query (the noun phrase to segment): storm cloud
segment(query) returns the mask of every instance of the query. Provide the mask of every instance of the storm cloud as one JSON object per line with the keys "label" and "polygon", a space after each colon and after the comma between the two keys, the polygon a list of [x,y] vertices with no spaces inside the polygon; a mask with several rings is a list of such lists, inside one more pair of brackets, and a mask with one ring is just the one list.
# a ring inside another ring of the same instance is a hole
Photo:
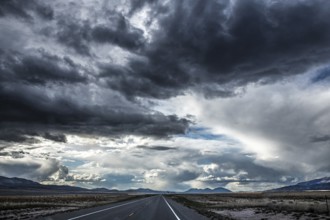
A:
{"label": "storm cloud", "polygon": [[[289,3],[276,1],[197,1],[189,1],[171,2],[165,5],[153,3],[150,7],[157,12],[155,17],[151,17],[152,21],[158,24],[159,28],[155,31],[152,42],[140,54],[147,59],[143,61],[131,60],[128,68],[122,69],[123,74],[118,75],[118,71],[109,75],[109,84],[112,88],[130,96],[165,98],[177,95],[188,89],[201,90],[207,97],[222,96],[229,96],[235,93],[236,88],[252,82],[269,83],[287,76],[301,73],[318,64],[326,62],[329,57],[329,16],[326,9],[330,6],[327,1],[316,1],[312,3],[308,1],[294,1]],[[128,90],[128,85],[135,81],[136,85]]]}
{"label": "storm cloud", "polygon": [[53,17],[53,9],[50,7],[44,4],[43,5],[41,1],[29,1],[21,2],[17,0],[5,0],[1,2],[0,9],[0,16],[14,16],[22,19],[26,19],[31,20],[34,16],[31,14],[35,14],[39,17],[44,19],[51,20]]}
{"label": "storm cloud", "polygon": [[162,146],[150,146],[140,145],[136,147],[140,149],[150,150],[165,151],[170,150],[174,150],[177,148]]}
{"label": "storm cloud", "polygon": [[46,179],[57,171],[58,171],[60,166],[58,161],[54,160],[50,160],[34,159],[30,157],[26,157],[24,158],[15,158],[7,159],[2,158],[1,163],[0,161],[1,168],[0,172],[1,176],[6,176],[13,177],[20,176],[25,178],[32,179],[40,181],[42,181]]}
{"label": "storm cloud", "polygon": [[39,0],[24,1],[12,0],[3,0],[0,4],[0,138],[1,175],[25,177],[40,181],[91,183],[100,186],[118,187],[122,183],[126,187],[150,187],[154,184],[159,189],[182,189],[223,185],[235,188],[234,183],[255,184],[262,183],[279,185],[329,174],[328,149],[330,126],[328,118],[329,98],[330,18],[330,2],[326,0],[261,1],[219,0],[210,1],[200,0],[165,1],[153,0],[120,1],[108,0],[83,0],[79,2],[60,0],[46,2]]}
{"label": "storm cloud", "polygon": [[312,143],[323,142],[325,142],[330,141],[330,136],[328,135],[324,135],[322,136],[312,136],[310,139]]}

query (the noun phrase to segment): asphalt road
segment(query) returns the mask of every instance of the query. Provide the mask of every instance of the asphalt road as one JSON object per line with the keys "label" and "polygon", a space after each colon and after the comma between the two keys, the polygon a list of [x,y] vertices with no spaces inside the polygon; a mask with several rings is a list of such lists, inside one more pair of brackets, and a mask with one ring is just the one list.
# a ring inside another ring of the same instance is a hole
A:
{"label": "asphalt road", "polygon": [[45,217],[44,219],[49,220],[72,220],[76,219],[83,220],[151,220],[203,220],[208,218],[200,215],[195,211],[184,206],[172,200],[161,195],[155,196],[137,200],[133,200],[109,205],[105,206],[83,209],[82,210]]}

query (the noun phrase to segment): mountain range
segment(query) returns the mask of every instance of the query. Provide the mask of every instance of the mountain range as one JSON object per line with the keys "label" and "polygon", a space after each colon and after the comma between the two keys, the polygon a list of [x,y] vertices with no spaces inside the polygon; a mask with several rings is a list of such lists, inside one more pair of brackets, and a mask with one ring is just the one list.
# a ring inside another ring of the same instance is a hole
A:
{"label": "mountain range", "polygon": [[[158,191],[146,188],[131,189],[125,190],[118,190],[114,189],[100,188],[88,189],[80,187],[64,185],[45,185],[29,180],[15,177],[11,178],[0,176],[0,194],[3,193],[22,191],[26,192],[27,191],[46,193],[106,193],[122,193],[145,194],[163,194],[174,193],[176,192],[162,191]],[[191,189],[183,193],[210,193],[231,192],[228,190],[220,187],[212,190],[208,188],[204,189]]]}
{"label": "mountain range", "polygon": [[325,178],[316,179],[304,182],[296,183],[298,184],[283,187],[271,190],[270,191],[278,192],[279,191],[298,191],[317,190],[330,190],[330,177],[323,177]]}
{"label": "mountain range", "polygon": [[192,188],[184,192],[184,193],[191,194],[201,194],[218,193],[226,193],[231,192],[231,191],[222,187],[217,187],[219,188],[211,189],[210,188],[200,189]]}
{"label": "mountain range", "polygon": [[[36,191],[34,190],[42,191],[71,192],[83,192],[92,191],[94,192],[99,190],[95,189],[91,190],[80,187],[63,185],[45,185],[29,180],[15,177],[11,178],[0,176],[0,188],[3,192],[5,190],[9,191],[12,190],[16,190],[23,191],[21,190],[28,191]],[[104,191],[104,189],[101,190]]]}
{"label": "mountain range", "polygon": [[[131,189],[125,190],[120,190],[103,188],[99,188],[89,189],[80,187],[64,185],[45,185],[29,180],[15,177],[11,178],[0,176],[0,194],[8,193],[21,192],[29,192],[52,193],[123,193],[146,194],[162,194],[173,193],[196,194],[226,193],[232,192],[226,188],[220,187],[213,189],[208,188],[200,189],[192,188],[186,191],[180,192],[158,191],[146,188]],[[269,190],[266,191],[270,192],[300,191],[315,190],[330,190],[330,177],[325,177],[304,182],[297,183],[297,184]]]}

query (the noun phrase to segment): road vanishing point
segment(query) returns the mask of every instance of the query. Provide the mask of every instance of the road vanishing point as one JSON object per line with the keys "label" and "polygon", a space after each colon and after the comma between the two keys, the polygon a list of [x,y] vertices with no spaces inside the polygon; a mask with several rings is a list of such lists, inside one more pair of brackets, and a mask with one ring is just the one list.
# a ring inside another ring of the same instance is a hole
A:
{"label": "road vanishing point", "polygon": [[151,197],[123,202],[102,206],[91,208],[83,209],[76,211],[59,214],[52,216],[47,216],[42,219],[49,220],[117,220],[203,220],[207,218],[199,214],[195,211],[184,206],[172,200],[161,195],[157,195]]}

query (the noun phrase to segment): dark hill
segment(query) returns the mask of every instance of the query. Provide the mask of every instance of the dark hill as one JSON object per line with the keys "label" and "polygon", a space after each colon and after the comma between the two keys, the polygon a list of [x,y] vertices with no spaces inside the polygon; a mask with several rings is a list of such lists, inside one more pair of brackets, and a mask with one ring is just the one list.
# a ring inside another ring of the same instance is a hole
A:
{"label": "dark hill", "polygon": [[326,177],[322,178],[309,181],[299,183],[294,185],[288,186],[283,187],[271,190],[269,191],[276,191],[274,192],[283,191],[298,191],[317,190],[330,190],[330,177]]}

